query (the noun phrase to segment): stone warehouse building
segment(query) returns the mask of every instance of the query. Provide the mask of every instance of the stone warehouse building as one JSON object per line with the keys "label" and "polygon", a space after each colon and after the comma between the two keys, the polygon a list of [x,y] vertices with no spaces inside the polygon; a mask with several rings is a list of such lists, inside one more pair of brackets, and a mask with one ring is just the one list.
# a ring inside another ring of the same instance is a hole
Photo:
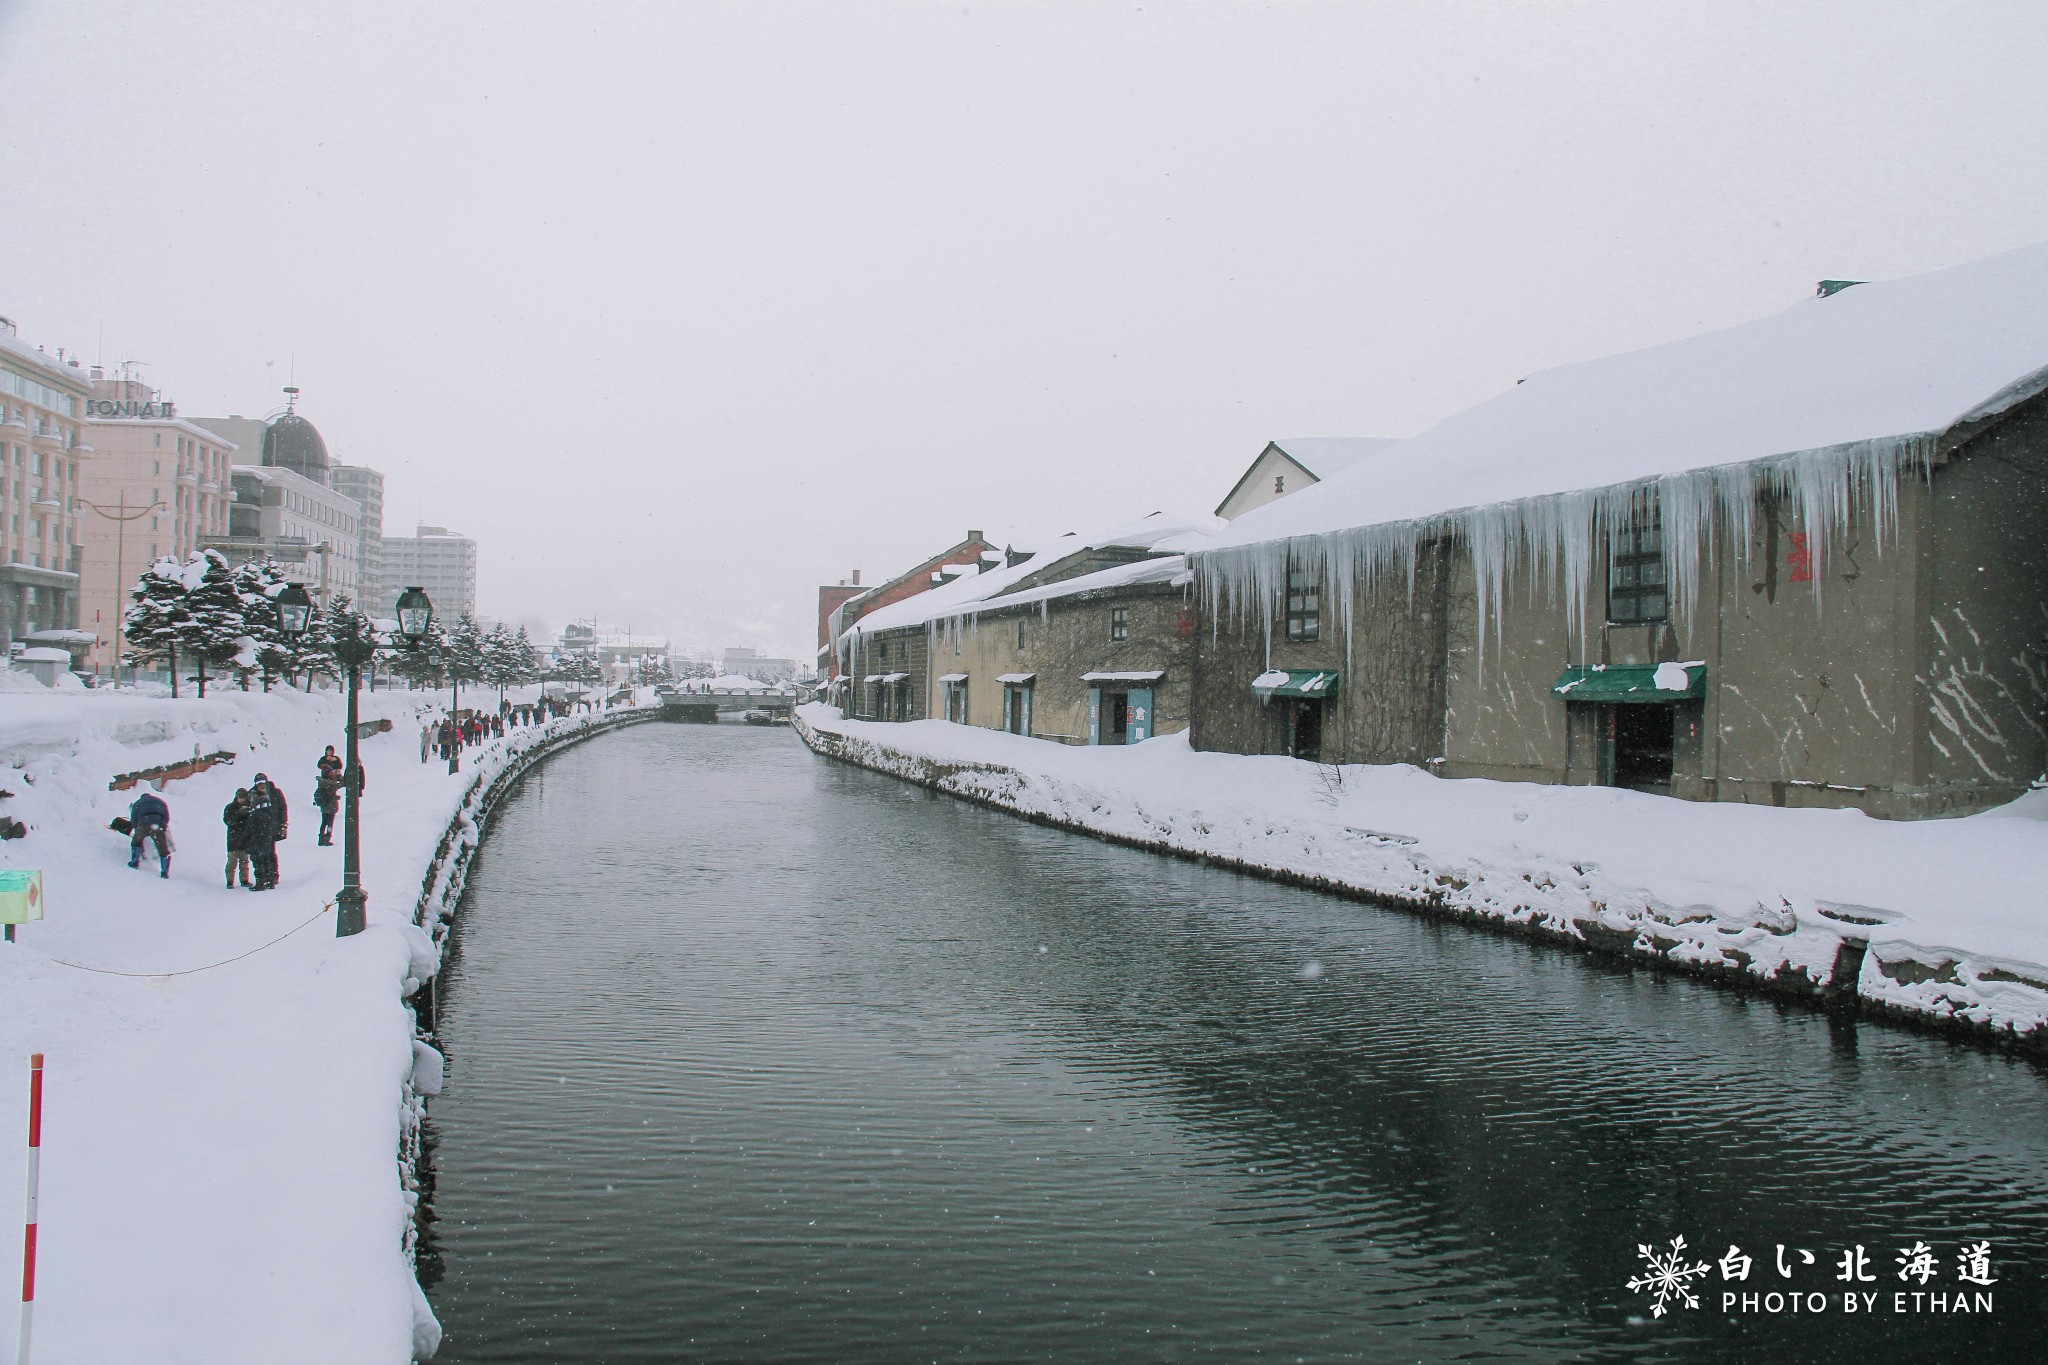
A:
{"label": "stone warehouse building", "polygon": [[1192,743],[1202,748],[1362,763],[1413,762],[1448,777],[1617,785],[1702,800],[1856,807],[1887,818],[1962,813],[2012,799],[2048,767],[2048,244],[1931,275],[1832,290],[1758,323],[1544,374],[1296,494],[1245,513],[1193,557],[1203,618],[1195,632]]}
{"label": "stone warehouse building", "polygon": [[977,573],[1001,559],[1001,552],[977,530],[969,530],[964,540],[885,582],[847,593],[848,586],[858,589],[859,571],[854,571],[852,583],[819,588],[820,646],[817,663],[820,677],[843,682],[832,643],[865,617],[952,580]]}
{"label": "stone warehouse building", "polygon": [[1006,551],[1003,562],[873,613],[839,639],[850,714],[880,720],[939,718],[1074,744],[1125,744],[1187,727],[1194,623],[1186,559],[1157,547],[1198,528],[1186,520],[1156,514],[1128,526]]}

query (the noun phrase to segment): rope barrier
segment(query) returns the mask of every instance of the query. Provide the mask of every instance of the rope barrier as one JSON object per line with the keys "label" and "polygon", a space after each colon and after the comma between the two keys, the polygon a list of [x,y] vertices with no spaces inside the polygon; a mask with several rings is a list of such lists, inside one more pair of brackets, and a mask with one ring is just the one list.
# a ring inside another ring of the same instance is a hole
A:
{"label": "rope barrier", "polygon": [[323,917],[334,905],[328,901],[311,917],[273,940],[227,959],[197,967],[173,971],[151,972],[140,972],[101,968],[54,958],[48,960],[56,964],[92,973],[144,979],[190,975],[214,969],[246,958],[284,941]]}

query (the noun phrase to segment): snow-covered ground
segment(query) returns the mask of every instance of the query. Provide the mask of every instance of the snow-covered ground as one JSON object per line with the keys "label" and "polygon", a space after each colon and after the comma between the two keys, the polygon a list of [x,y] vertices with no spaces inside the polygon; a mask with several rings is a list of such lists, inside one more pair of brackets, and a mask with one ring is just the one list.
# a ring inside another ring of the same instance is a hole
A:
{"label": "snow-covered ground", "polygon": [[1849,811],[1796,810],[1682,801],[1614,789],[1441,779],[1409,765],[1326,767],[1285,758],[1194,752],[1184,731],[1128,747],[1071,747],[935,720],[893,724],[845,720],[836,708],[814,703],[797,709],[798,728],[815,749],[1016,812],[1152,846],[1699,968],[1756,976],[1796,990],[1841,990],[1904,1012],[2048,1039],[2048,791],[1969,818],[1900,824]]}
{"label": "snow-covered ground", "polygon": [[[0,693],[0,813],[28,823],[28,837],[0,844],[0,867],[43,870],[47,917],[0,946],[0,1135],[20,1180],[29,1053],[46,1053],[35,1362],[404,1362],[438,1334],[405,1254],[411,1199],[401,1182],[397,1153],[412,1118],[413,1022],[402,996],[438,963],[431,939],[411,922],[441,841],[477,781],[593,718],[575,716],[466,751],[460,776],[420,757],[420,715],[446,705],[446,693],[383,691],[362,696],[364,719],[390,718],[394,729],[365,739],[364,882],[370,898],[366,933],[337,941],[330,902],[340,883],[341,842],[318,848],[313,765],[326,744],[342,742],[343,703],[334,693],[247,693],[215,687],[205,701],[109,692]],[[260,770],[273,777],[291,807],[277,891],[226,889],[222,806]],[[112,776],[224,749],[235,761],[164,786],[176,849],[169,879],[126,867],[127,841],[106,827],[140,791],[109,792]],[[18,1282],[20,1237],[0,1238],[0,1282]]]}

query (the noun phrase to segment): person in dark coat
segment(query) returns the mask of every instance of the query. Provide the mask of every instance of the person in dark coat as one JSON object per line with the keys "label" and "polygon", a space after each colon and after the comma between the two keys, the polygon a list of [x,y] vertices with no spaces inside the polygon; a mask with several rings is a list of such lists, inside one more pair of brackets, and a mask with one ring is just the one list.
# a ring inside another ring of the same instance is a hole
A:
{"label": "person in dark coat", "polygon": [[247,828],[248,847],[256,876],[254,890],[274,889],[278,884],[279,870],[275,844],[288,836],[288,810],[284,797],[266,775],[259,773],[251,789],[251,811]]}
{"label": "person in dark coat", "polygon": [[227,863],[225,873],[227,887],[231,889],[236,885],[238,876],[242,886],[253,888],[251,873],[251,858],[248,849],[248,827],[251,811],[251,796],[248,788],[239,788],[233,799],[224,807],[222,817],[226,832]]}
{"label": "person in dark coat", "polygon": [[336,753],[334,746],[330,745],[318,761],[314,804],[320,812],[321,820],[317,841],[320,846],[331,846],[333,824],[340,802],[343,761]]}
{"label": "person in dark coat", "polygon": [[154,843],[159,859],[160,877],[167,879],[170,862],[171,845],[168,832],[169,812],[167,805],[159,796],[146,790],[131,805],[129,815],[131,824],[130,839],[130,868],[139,868],[145,838]]}

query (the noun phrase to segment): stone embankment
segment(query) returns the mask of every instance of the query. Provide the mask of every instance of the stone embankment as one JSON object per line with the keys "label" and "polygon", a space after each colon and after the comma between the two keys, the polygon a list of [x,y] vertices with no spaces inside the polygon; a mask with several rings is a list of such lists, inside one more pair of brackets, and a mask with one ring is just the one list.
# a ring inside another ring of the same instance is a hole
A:
{"label": "stone embankment", "polygon": [[[613,710],[554,721],[533,731],[515,732],[499,745],[483,750],[472,764],[475,772],[449,819],[423,877],[412,923],[419,931],[404,987],[414,1018],[414,1066],[403,1095],[398,1165],[411,1218],[406,1229],[405,1250],[409,1263],[415,1261],[419,1237],[421,1129],[427,1098],[440,1092],[444,1077],[443,1059],[432,1039],[437,1010],[439,971],[471,868],[495,807],[532,768],[550,756],[612,730],[661,719],[659,707]],[[422,1340],[415,1349],[424,1358],[431,1354],[432,1346]],[[437,1342],[437,1328],[428,1334]]]}
{"label": "stone embankment", "polygon": [[[1837,1010],[1890,1018],[2048,1057],[2048,929],[2037,897],[2019,905],[2014,888],[2039,887],[2042,811],[1904,826],[1845,812],[1792,812],[1675,801],[1628,792],[1439,779],[1412,768],[1331,767],[1284,759],[1193,752],[1181,734],[1127,749],[1074,748],[936,721],[890,724],[845,720],[834,707],[800,707],[796,730],[813,751],[1033,821],[1240,872],[1532,938]],[[2003,898],[2008,904],[1907,912],[1881,907],[1914,890],[1886,864],[1909,835],[1930,841],[1924,858],[1954,857],[1998,864],[1956,873],[1983,886],[1950,888],[1961,900]]]}

